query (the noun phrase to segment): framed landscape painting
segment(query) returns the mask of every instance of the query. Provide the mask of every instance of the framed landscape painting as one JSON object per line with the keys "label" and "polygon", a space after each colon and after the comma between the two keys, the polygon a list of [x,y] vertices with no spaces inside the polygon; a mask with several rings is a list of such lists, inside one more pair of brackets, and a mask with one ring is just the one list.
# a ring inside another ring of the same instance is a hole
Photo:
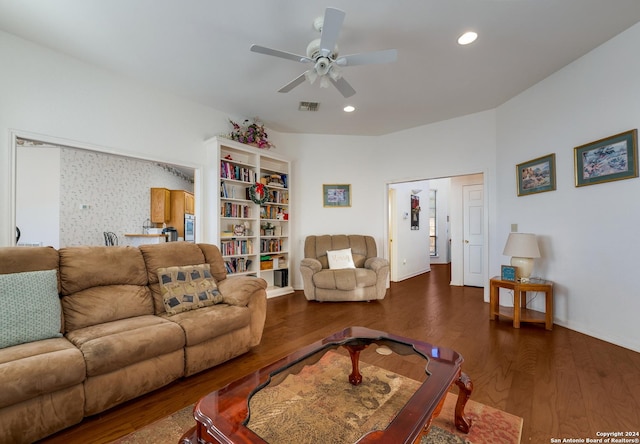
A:
{"label": "framed landscape painting", "polygon": [[577,187],[612,181],[638,177],[637,129],[628,131],[574,148],[575,182],[575,186]]}
{"label": "framed landscape painting", "polygon": [[351,197],[350,184],[323,184],[323,207],[351,207]]}
{"label": "framed landscape painting", "polygon": [[516,165],[517,175],[517,195],[522,196],[554,190],[556,189],[556,178],[555,153],[544,156]]}

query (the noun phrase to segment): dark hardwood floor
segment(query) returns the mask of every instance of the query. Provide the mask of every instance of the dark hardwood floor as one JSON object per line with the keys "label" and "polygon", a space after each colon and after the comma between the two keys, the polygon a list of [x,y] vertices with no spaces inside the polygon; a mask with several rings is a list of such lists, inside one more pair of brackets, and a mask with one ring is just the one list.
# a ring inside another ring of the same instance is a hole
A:
{"label": "dark hardwood floor", "polygon": [[[301,292],[269,300],[266,326],[261,344],[250,352],[215,368],[173,383],[167,387],[90,418],[43,441],[49,443],[106,443],[129,433],[195,402],[202,396],[305,345],[351,325],[360,325],[422,340],[454,349],[464,356],[463,370],[473,379],[474,389],[471,399],[506,411],[524,418],[522,443],[550,443],[552,438],[597,438],[596,432],[640,432],[640,354],[558,326],[547,332],[542,325],[526,325],[514,330],[509,321],[489,321],[489,305],[483,301],[483,291],[479,288],[449,286],[448,266],[436,265],[431,272],[392,285],[384,300],[370,303],[308,303]],[[418,379],[424,370],[411,361],[400,358],[388,369]],[[376,353],[363,354],[362,360],[375,364]]]}

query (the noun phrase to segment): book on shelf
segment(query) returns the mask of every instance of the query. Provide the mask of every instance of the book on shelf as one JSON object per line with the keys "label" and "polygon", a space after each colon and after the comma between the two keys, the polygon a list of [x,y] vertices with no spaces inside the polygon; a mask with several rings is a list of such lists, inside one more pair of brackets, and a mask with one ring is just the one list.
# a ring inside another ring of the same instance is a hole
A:
{"label": "book on shelf", "polygon": [[279,287],[284,287],[288,286],[288,269],[284,268],[280,269],[274,270],[274,286]]}
{"label": "book on shelf", "polygon": [[252,261],[253,260],[242,257],[237,258],[229,258],[224,261],[227,273],[243,273],[249,271]]}
{"label": "book on shelf", "polygon": [[257,178],[256,172],[249,168],[231,163],[223,160],[221,160],[220,173],[220,177],[227,179],[229,179],[246,182],[255,182]]}

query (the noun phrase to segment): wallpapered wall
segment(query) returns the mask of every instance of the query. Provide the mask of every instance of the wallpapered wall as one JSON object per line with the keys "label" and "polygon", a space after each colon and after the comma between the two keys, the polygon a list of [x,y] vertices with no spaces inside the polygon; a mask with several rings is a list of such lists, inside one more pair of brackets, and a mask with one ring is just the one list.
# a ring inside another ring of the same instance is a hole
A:
{"label": "wallpapered wall", "polygon": [[103,231],[111,231],[117,234],[120,246],[130,244],[123,234],[142,233],[144,223],[150,216],[150,187],[162,187],[170,189],[181,189],[193,192],[193,183],[152,162],[84,150],[69,148],[61,148],[60,246],[89,245],[104,245]]}

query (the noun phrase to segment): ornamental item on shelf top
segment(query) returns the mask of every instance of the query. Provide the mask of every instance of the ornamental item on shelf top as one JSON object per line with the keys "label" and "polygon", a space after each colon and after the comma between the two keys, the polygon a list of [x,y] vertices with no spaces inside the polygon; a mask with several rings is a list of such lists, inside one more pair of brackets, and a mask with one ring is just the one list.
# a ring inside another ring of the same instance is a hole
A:
{"label": "ornamental item on shelf top", "polygon": [[229,119],[229,121],[233,127],[233,128],[228,137],[233,140],[263,149],[275,148],[275,145],[268,140],[268,134],[267,134],[263,124],[255,117],[251,123],[247,118],[240,124],[237,123]]}

